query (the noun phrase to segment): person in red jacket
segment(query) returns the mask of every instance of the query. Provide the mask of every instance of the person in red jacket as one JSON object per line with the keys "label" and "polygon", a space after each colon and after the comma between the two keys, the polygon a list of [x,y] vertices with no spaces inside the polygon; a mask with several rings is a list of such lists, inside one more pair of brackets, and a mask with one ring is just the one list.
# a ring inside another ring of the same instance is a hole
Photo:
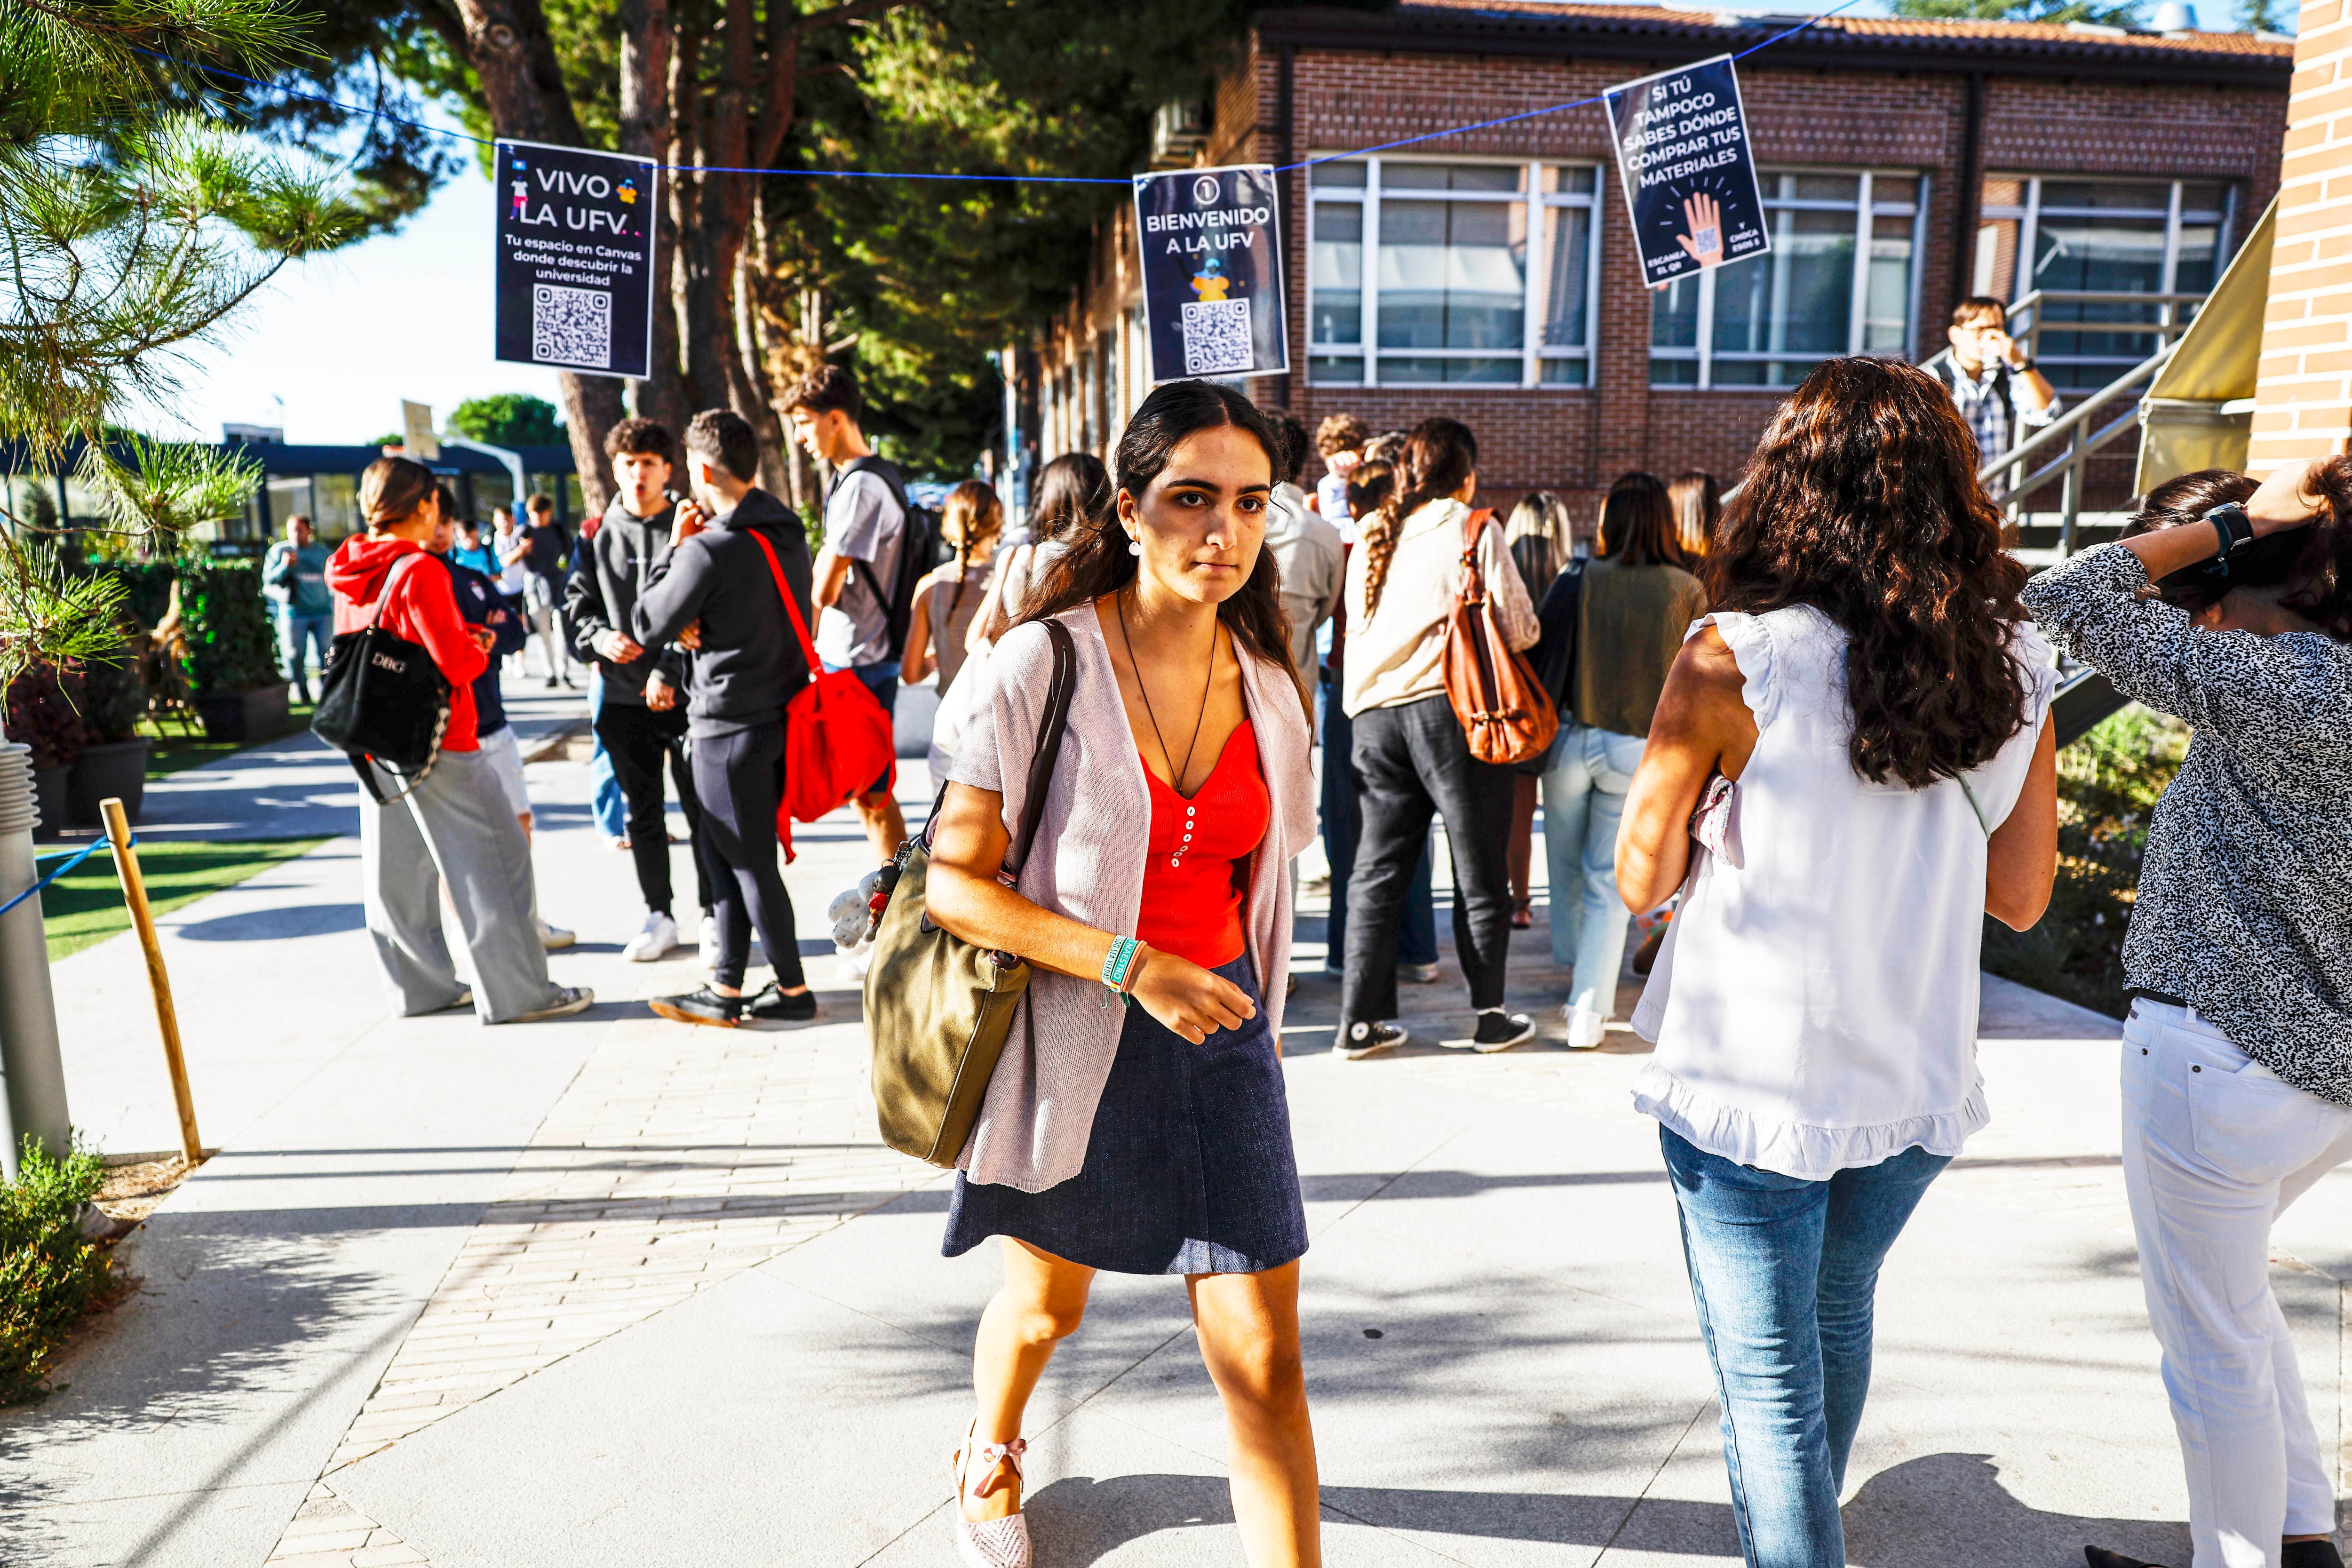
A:
{"label": "person in red jacket", "polygon": [[[529,845],[488,759],[479,750],[471,683],[488,668],[492,633],[462,621],[446,567],[424,548],[442,519],[436,482],[429,468],[408,458],[384,458],[368,467],[358,492],[368,531],[345,541],[327,564],[338,635],[373,625],[425,648],[451,688],[439,757],[414,784],[378,768],[377,784],[388,805],[361,802],[365,920],[383,969],[388,999],[397,1016],[418,1016],[471,1004],[485,1024],[538,1021],[579,1013],[593,1003],[593,992],[552,984],[533,919]],[[469,954],[476,983],[470,989],[457,980],[442,929],[439,889],[446,882]]]}

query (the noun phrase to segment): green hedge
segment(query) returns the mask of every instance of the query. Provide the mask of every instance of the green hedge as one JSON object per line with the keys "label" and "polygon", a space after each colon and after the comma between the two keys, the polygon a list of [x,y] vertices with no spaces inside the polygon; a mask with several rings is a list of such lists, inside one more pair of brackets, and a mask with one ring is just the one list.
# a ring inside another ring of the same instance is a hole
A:
{"label": "green hedge", "polygon": [[113,1284],[111,1250],[86,1241],[79,1229],[82,1207],[101,1186],[105,1173],[95,1155],[78,1150],[63,1162],[51,1160],[28,1138],[16,1183],[0,1185],[0,1406],[16,1403],[43,1392],[51,1360],[77,1320],[106,1295]]}
{"label": "green hedge", "polygon": [[249,560],[207,559],[105,564],[95,569],[112,573],[125,583],[130,610],[151,629],[166,612],[174,577],[181,584],[180,605],[189,653],[184,668],[193,691],[200,696],[250,689],[282,681],[278,636],[268,602],[262,593],[258,563]]}

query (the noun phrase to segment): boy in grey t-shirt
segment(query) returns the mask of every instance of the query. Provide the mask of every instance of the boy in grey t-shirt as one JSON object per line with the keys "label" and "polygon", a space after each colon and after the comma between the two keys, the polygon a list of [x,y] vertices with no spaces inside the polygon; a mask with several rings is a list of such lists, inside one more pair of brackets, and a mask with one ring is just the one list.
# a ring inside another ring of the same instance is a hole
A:
{"label": "boy in grey t-shirt", "polygon": [[[887,711],[894,711],[901,652],[891,644],[887,597],[896,581],[907,513],[898,488],[875,468],[880,463],[859,426],[861,398],[855,376],[846,367],[828,364],[809,373],[793,386],[784,404],[795,437],[814,455],[836,469],[863,464],[836,481],[824,505],[824,544],[814,563],[812,598],[820,609],[814,641],[826,671],[851,669]],[[867,792],[853,798],[878,862],[890,859],[906,836],[903,816],[891,793],[887,771]]]}

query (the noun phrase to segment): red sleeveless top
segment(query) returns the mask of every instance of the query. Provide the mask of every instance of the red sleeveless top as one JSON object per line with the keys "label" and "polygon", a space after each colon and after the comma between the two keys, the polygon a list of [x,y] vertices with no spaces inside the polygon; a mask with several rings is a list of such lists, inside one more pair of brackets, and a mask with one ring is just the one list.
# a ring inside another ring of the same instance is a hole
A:
{"label": "red sleeveless top", "polygon": [[1232,732],[1213,771],[1192,797],[1185,797],[1144,767],[1151,801],[1151,815],[1137,937],[1148,945],[1212,969],[1230,963],[1246,951],[1241,908],[1248,858],[1263,840],[1271,821],[1271,803],[1251,724],[1246,720]]}

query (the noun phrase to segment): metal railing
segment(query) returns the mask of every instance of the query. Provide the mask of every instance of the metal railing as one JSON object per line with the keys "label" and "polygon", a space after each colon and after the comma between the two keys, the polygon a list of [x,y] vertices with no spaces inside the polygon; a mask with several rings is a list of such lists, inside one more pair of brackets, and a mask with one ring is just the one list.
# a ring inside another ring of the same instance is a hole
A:
{"label": "metal railing", "polygon": [[2014,519],[2022,521],[2025,499],[2054,482],[2060,486],[2058,547],[2062,557],[2074,552],[2084,485],[2085,468],[2090,458],[2127,434],[2137,435],[2140,400],[2176,349],[2178,341],[2168,341],[2154,353],[2111,384],[2061,414],[2054,421],[1980,469],[1979,478],[1990,497]]}

